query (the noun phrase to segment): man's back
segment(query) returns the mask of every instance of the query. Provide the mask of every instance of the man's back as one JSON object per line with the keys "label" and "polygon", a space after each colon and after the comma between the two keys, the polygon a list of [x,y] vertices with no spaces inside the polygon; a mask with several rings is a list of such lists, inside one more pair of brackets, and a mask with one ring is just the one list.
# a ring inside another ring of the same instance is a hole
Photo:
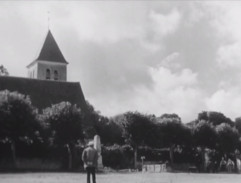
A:
{"label": "man's back", "polygon": [[97,163],[98,155],[97,150],[96,150],[92,147],[88,147],[85,149],[84,150],[82,154],[82,159],[85,165],[85,167],[97,167]]}

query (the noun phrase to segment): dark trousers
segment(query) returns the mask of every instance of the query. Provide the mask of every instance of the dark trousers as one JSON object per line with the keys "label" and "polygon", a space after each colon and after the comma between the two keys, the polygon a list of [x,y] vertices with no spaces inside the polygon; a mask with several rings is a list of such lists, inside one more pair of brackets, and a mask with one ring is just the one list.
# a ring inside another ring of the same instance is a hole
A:
{"label": "dark trousers", "polygon": [[86,168],[87,174],[87,183],[90,183],[90,174],[92,174],[92,183],[96,183],[95,169],[95,167],[88,167]]}

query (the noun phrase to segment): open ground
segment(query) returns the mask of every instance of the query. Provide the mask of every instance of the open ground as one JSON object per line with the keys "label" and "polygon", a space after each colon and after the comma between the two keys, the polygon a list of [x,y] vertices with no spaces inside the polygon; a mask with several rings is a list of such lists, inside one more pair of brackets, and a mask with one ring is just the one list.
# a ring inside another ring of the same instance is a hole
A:
{"label": "open ground", "polygon": [[[237,183],[241,183],[241,174],[210,174],[188,173],[109,173],[107,174],[97,174],[97,183],[230,183],[228,182]],[[0,183],[86,183],[86,175],[82,173],[2,173],[0,176]]]}

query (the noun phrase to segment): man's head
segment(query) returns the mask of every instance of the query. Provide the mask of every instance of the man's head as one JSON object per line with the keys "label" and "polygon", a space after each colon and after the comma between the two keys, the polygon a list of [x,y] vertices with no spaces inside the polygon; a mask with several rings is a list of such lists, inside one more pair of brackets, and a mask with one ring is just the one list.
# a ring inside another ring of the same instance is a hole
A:
{"label": "man's head", "polygon": [[90,142],[86,145],[89,147],[94,147],[94,142],[92,141],[88,141]]}

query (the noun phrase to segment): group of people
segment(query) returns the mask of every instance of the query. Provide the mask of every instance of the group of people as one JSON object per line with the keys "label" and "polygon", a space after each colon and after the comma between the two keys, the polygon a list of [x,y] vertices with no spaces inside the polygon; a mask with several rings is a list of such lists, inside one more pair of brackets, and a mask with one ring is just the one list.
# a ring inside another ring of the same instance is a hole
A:
{"label": "group of people", "polygon": [[228,171],[230,173],[234,171],[235,165],[233,161],[229,158],[227,162],[224,158],[223,156],[220,162],[220,166],[219,167],[220,171]]}
{"label": "group of people", "polygon": [[[207,164],[207,172],[228,172],[230,173],[235,171],[236,169],[235,170],[235,165],[234,160],[233,162],[231,158],[228,158],[228,160],[225,160],[225,159],[223,156],[218,164],[218,161],[209,161]],[[238,163],[236,167],[238,168]]]}

